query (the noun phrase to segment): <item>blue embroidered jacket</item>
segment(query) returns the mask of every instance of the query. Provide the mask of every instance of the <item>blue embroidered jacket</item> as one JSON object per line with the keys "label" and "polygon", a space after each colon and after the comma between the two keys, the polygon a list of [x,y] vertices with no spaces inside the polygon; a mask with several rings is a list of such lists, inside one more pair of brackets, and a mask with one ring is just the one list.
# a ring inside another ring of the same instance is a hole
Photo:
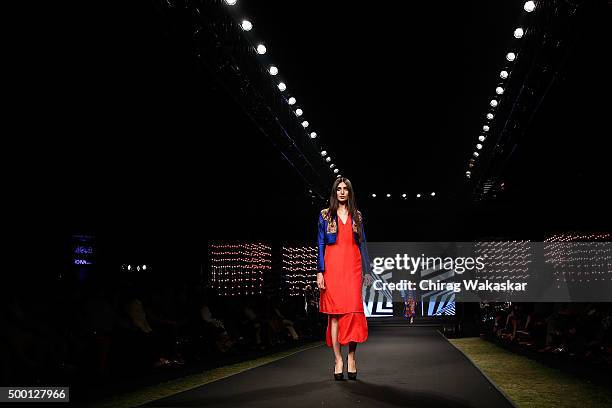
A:
{"label": "blue embroidered jacket", "polygon": [[[332,217],[329,213],[329,209],[322,209],[319,215],[318,226],[318,270],[323,273],[325,269],[324,260],[325,249],[326,245],[332,245],[336,243],[337,235],[337,217]],[[358,223],[352,220],[352,227],[354,239],[360,250],[362,262],[362,275],[365,276],[363,270],[367,274],[371,274],[371,266],[367,250],[367,246],[363,224],[363,217],[360,211],[356,211],[361,231],[361,241],[359,237]]]}

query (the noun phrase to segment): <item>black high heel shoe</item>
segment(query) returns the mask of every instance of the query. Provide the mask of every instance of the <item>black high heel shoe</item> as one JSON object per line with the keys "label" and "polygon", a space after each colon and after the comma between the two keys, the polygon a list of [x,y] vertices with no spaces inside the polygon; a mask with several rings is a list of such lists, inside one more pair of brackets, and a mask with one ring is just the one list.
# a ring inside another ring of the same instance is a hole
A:
{"label": "black high heel shoe", "polygon": [[335,361],[334,364],[334,378],[336,381],[340,381],[344,380],[344,372],[339,373],[335,373]]}
{"label": "black high heel shoe", "polygon": [[348,356],[347,358],[347,371],[348,379],[351,380],[356,380],[357,376],[357,371],[353,372],[348,371]]}

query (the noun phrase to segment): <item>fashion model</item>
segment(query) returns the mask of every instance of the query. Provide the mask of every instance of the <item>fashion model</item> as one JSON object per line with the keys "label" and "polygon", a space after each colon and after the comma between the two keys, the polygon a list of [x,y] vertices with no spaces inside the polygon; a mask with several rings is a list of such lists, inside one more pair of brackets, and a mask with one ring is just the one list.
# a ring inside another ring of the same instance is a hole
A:
{"label": "fashion model", "polygon": [[357,343],[365,342],[368,336],[368,327],[364,312],[362,296],[362,285],[371,286],[373,279],[371,274],[363,223],[363,216],[357,208],[351,182],[346,178],[340,177],[335,180],[332,188],[329,207],[320,211],[318,223],[318,263],[317,284],[321,293],[319,306],[320,312],[329,315],[326,334],[326,344],[334,350],[334,379],[344,380],[344,367],[341,346],[348,345],[347,367],[348,379],[355,380],[357,375],[356,358]]}
{"label": "fashion model", "polygon": [[410,323],[412,324],[414,320],[414,317],[416,313],[416,302],[415,298],[416,298],[414,291],[408,290],[404,298],[404,317],[410,319]]}

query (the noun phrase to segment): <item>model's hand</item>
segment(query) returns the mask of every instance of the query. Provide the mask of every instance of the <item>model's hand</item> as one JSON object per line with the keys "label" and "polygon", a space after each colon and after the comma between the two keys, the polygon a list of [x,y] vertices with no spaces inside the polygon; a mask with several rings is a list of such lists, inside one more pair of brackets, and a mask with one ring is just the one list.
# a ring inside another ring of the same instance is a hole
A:
{"label": "model's hand", "polygon": [[371,274],[368,274],[364,276],[363,280],[363,284],[366,286],[370,286],[373,282],[374,279],[373,278]]}
{"label": "model's hand", "polygon": [[317,275],[317,285],[319,289],[325,289],[325,285],[323,273],[322,272],[318,272]]}

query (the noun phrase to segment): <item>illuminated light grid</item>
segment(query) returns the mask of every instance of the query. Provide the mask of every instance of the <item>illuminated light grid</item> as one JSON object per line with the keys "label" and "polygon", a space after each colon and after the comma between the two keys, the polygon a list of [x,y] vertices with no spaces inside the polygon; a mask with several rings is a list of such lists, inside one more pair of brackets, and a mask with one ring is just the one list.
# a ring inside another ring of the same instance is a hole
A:
{"label": "illuminated light grid", "polygon": [[282,261],[282,282],[289,292],[289,296],[304,296],[307,287],[313,289],[317,288],[316,281],[316,275],[318,271],[318,248],[311,246],[283,246],[281,251]]}
{"label": "illuminated light grid", "polygon": [[272,261],[271,246],[258,242],[248,243],[217,243],[209,245],[210,285],[221,296],[232,296],[261,295],[263,291],[265,273],[271,270]]}
{"label": "illuminated light grid", "polygon": [[[478,279],[506,281],[506,280],[522,282],[529,278],[531,274],[529,267],[534,261],[534,255],[531,241],[515,240],[503,241],[476,242],[474,249],[476,257],[482,257],[486,258],[483,269],[475,271],[475,275]],[[505,292],[512,293],[512,289]]]}
{"label": "illuminated light grid", "polygon": [[600,282],[607,282],[612,281],[612,246],[610,233],[588,233],[573,232],[551,235],[544,240],[545,244],[544,249],[545,262],[551,264],[553,268],[553,273],[558,288],[564,286],[568,283],[583,285]]}

